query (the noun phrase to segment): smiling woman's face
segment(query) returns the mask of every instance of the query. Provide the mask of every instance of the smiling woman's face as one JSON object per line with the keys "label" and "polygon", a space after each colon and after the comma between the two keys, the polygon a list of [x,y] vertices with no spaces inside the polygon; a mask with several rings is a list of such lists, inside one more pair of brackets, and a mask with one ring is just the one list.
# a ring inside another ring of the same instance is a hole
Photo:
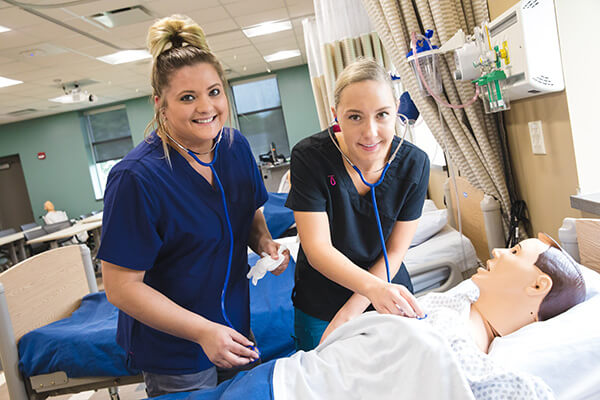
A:
{"label": "smiling woman's face", "polygon": [[542,272],[535,264],[540,254],[547,250],[549,246],[538,239],[526,239],[510,249],[493,249],[492,254],[493,258],[487,261],[487,269],[480,268],[472,278],[473,282],[477,284],[481,291],[504,291],[508,293],[514,290],[518,291],[534,283],[536,279]]}
{"label": "smiling woman's face", "polygon": [[228,102],[221,79],[213,66],[207,63],[198,63],[193,65],[183,67],[174,72],[170,78],[168,87],[163,91],[163,99],[156,99],[157,105],[162,101],[166,103],[164,111],[168,133],[184,146],[197,150],[212,147],[212,140],[216,137],[228,118]]}
{"label": "smiling woman's face", "polygon": [[397,105],[389,83],[372,80],[366,80],[348,85],[341,93],[340,100],[335,111],[342,133],[348,155],[353,162],[358,163],[364,162],[369,163],[386,160],[395,132],[395,126]]}

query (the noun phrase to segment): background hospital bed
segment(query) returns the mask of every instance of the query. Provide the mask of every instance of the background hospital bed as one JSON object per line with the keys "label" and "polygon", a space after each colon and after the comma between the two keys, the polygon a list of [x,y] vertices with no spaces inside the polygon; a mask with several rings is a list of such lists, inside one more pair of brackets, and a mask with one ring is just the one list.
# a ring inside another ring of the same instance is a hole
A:
{"label": "background hospital bed", "polygon": [[[19,370],[19,354],[16,345],[24,335],[33,330],[70,316],[79,306],[83,297],[88,294],[98,292],[89,249],[81,244],[53,249],[30,258],[18,264],[0,275],[0,355],[11,400],[40,399],[63,393],[74,393],[86,390],[106,388],[112,388],[119,385],[143,381],[140,376],[98,376],[71,378],[66,371],[56,371],[52,373],[34,376],[24,379]],[[116,397],[116,389],[110,389],[111,397]]]}

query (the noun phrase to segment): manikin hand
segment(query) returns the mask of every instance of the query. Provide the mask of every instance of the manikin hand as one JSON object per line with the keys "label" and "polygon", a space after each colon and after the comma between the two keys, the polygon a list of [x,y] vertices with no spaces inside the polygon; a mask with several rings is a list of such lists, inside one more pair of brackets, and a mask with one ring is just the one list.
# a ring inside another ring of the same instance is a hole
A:
{"label": "manikin hand", "polygon": [[413,318],[418,317],[423,317],[424,313],[418,304],[416,299],[405,286],[382,281],[371,288],[367,294],[368,297],[376,311],[383,314],[395,314]]}
{"label": "manikin hand", "polygon": [[244,365],[254,361],[259,358],[258,354],[247,347],[255,345],[252,342],[235,330],[220,324],[210,322],[207,328],[198,342],[211,362],[217,366],[223,368],[231,368]]}

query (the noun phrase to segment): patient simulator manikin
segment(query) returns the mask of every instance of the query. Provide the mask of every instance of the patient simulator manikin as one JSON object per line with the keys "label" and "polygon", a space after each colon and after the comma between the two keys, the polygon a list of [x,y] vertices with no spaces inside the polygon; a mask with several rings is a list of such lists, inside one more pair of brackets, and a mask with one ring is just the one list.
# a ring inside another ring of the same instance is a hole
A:
{"label": "patient simulator manikin", "polygon": [[299,352],[287,359],[278,360],[274,374],[274,392],[284,398],[367,398],[522,399],[554,399],[551,389],[540,378],[516,371],[510,371],[494,362],[486,353],[495,337],[507,335],[531,323],[549,319],[585,300],[585,284],[577,263],[548,236],[540,234],[538,239],[526,239],[511,249],[496,249],[492,252],[493,258],[470,279],[445,293],[431,293],[419,299],[420,305],[429,316],[421,321],[397,316],[367,313],[339,327],[312,352]]}

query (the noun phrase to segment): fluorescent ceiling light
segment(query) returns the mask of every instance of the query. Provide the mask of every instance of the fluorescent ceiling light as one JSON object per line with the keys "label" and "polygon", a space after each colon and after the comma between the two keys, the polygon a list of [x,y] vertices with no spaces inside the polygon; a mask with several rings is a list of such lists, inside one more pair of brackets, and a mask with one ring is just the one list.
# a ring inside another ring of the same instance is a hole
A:
{"label": "fluorescent ceiling light", "polygon": [[290,21],[286,20],[287,21],[278,21],[280,22],[272,21],[263,23],[247,28],[242,29],[243,33],[249,38],[257,36],[265,35],[273,33],[292,29],[292,25]]}
{"label": "fluorescent ceiling light", "polygon": [[11,29],[3,26],[0,26],[0,33],[7,32],[7,31],[11,31]]}
{"label": "fluorescent ceiling light", "polygon": [[0,87],[6,87],[23,83],[22,81],[10,79],[8,78],[0,77]]}
{"label": "fluorescent ceiling light", "polygon": [[74,97],[69,94],[66,94],[63,96],[56,97],[52,99],[47,99],[56,103],[68,104],[73,103],[78,103],[82,101],[78,98]]}
{"label": "fluorescent ceiling light", "polygon": [[72,95],[65,95],[54,98],[48,100],[50,101],[64,104],[73,103],[79,102],[79,100],[75,100]]}
{"label": "fluorescent ceiling light", "polygon": [[291,58],[300,56],[300,50],[296,49],[294,50],[288,50],[280,51],[270,55],[264,56],[265,61],[270,63],[271,62],[278,61]]}
{"label": "fluorescent ceiling light", "polygon": [[153,57],[145,50],[125,50],[97,58],[99,60],[112,65],[126,63]]}

